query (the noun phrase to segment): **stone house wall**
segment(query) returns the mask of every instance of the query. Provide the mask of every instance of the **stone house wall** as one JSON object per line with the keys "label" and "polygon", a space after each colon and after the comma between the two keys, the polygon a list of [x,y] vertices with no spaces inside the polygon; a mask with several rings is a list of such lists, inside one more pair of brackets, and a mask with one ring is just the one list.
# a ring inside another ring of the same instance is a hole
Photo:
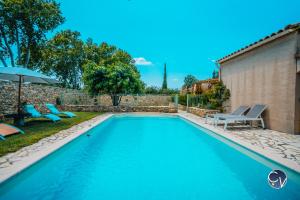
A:
{"label": "stone house wall", "polygon": [[294,32],[279,38],[238,56],[221,63],[221,79],[231,93],[230,102],[232,111],[241,105],[247,105],[251,106],[255,104],[264,104],[268,106],[264,116],[265,121],[268,128],[279,131],[294,134],[299,134],[300,132],[299,104],[300,86],[299,74],[296,74],[296,63],[295,56],[297,45],[297,39],[299,33]]}

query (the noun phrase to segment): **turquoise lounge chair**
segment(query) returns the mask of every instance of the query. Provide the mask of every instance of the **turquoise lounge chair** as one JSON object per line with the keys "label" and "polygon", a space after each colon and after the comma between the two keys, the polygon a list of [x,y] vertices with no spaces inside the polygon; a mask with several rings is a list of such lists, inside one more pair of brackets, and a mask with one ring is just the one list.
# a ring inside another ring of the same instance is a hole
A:
{"label": "turquoise lounge chair", "polygon": [[42,114],[38,111],[37,111],[33,105],[29,104],[24,106],[24,111],[30,114],[32,118],[45,118],[49,119],[54,122],[62,120],[61,119],[60,117],[53,114]]}
{"label": "turquoise lounge chair", "polygon": [[62,112],[58,110],[55,106],[56,105],[51,104],[47,103],[49,104],[45,104],[49,111],[53,114],[57,115],[61,114],[66,115],[66,116],[71,118],[76,116],[74,113],[70,112]]}

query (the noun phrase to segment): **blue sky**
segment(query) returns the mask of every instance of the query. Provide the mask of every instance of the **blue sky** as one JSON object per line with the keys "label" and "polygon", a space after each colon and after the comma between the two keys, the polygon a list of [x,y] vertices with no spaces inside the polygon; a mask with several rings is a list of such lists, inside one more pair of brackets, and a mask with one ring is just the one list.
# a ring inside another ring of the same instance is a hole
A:
{"label": "blue sky", "polygon": [[168,82],[169,87],[178,88],[183,84],[184,77],[188,74],[193,74],[199,79],[209,78],[215,66],[211,60],[222,57],[283,27],[288,24],[300,22],[300,16],[299,12],[300,0],[255,0],[249,1],[231,0],[223,1],[217,0],[211,1],[189,0],[73,0],[60,0],[63,14],[66,18],[66,22],[57,30],[69,29],[81,32],[83,40],[91,36],[97,44],[103,41],[116,45],[130,53],[135,58],[143,58],[147,60],[146,65],[138,65],[143,81],[150,85],[161,86],[163,74],[163,63],[167,62]]}

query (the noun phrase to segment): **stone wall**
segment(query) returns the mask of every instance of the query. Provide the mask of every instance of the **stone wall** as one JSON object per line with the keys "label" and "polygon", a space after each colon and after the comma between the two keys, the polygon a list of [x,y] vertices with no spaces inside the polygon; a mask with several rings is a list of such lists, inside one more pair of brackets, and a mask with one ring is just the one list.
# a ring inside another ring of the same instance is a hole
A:
{"label": "stone wall", "polygon": [[[102,108],[100,110],[106,110],[110,111],[117,108],[112,107],[112,102],[110,96],[106,95],[101,95],[96,97],[92,97],[80,90],[76,90],[68,89],[46,85],[30,84],[22,84],[21,97],[21,102],[26,102],[35,105],[40,111],[45,112],[47,111],[43,104],[47,103],[51,103],[56,104],[57,97],[58,99],[59,97],[63,105],[67,105],[94,106],[98,106]],[[125,109],[132,110],[140,110],[145,113],[148,108],[151,112],[155,112],[156,108],[152,108],[152,106],[162,106],[161,108],[157,108],[159,112],[167,108],[163,107],[169,107],[171,100],[171,96],[157,95],[132,96],[128,95],[122,97],[120,104],[120,109],[127,107],[129,107]],[[17,112],[18,84],[16,83],[4,81],[0,81],[0,114],[9,114]],[[99,108],[95,109],[99,110]]]}
{"label": "stone wall", "polygon": [[[161,95],[138,95],[134,96],[130,95],[124,95],[126,96],[122,96],[121,100],[120,105],[125,106],[168,106],[169,104],[172,100],[171,96]],[[108,106],[112,106],[112,101],[110,96],[108,95],[101,95],[94,97],[92,97],[87,94],[83,93],[64,93],[62,96],[62,100],[64,104],[71,105],[97,105]]]}
{"label": "stone wall", "polygon": [[184,111],[186,111],[186,106],[184,105],[178,104],[178,109]]}
{"label": "stone wall", "polygon": [[293,33],[273,41],[227,61],[221,64],[221,78],[223,82],[230,91],[231,95],[230,100],[232,111],[241,105],[247,105],[251,106],[255,104],[264,104],[268,106],[264,116],[265,121],[268,128],[279,131],[289,133],[296,134],[300,132],[300,125],[296,126],[294,124],[300,124],[299,114],[300,110],[294,106],[296,105],[299,97],[299,76],[296,77],[296,67],[295,56],[297,39],[297,33]]}
{"label": "stone wall", "polygon": [[214,114],[219,112],[219,110],[215,110],[205,109],[194,107],[188,107],[187,113],[188,112],[194,114],[201,117],[206,117],[207,114]]}
{"label": "stone wall", "polygon": [[[79,93],[79,91],[57,87],[50,86],[46,85],[30,84],[22,84],[21,95],[21,102],[26,102],[35,105],[40,111],[45,111],[44,103],[56,103],[56,99],[63,93],[75,92]],[[18,92],[18,84],[16,83],[4,81],[0,81],[0,114],[8,114],[17,112]]]}
{"label": "stone wall", "polygon": [[171,105],[169,106],[109,106],[91,105],[64,105],[62,108],[65,110],[76,112],[123,112],[153,112],[172,113],[177,113],[177,111],[178,111],[176,107]]}

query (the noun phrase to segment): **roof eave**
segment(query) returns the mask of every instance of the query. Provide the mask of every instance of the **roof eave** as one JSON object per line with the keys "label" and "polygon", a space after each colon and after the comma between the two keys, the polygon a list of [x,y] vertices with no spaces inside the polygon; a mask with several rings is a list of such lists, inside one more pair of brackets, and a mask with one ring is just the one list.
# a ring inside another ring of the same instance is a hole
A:
{"label": "roof eave", "polygon": [[231,54],[222,58],[217,61],[220,65],[221,64],[225,62],[243,54],[261,46],[277,39],[287,35],[294,32],[298,30],[299,29],[289,29],[285,30],[272,36],[270,36],[267,38],[255,43],[252,45],[246,46],[246,47]]}

